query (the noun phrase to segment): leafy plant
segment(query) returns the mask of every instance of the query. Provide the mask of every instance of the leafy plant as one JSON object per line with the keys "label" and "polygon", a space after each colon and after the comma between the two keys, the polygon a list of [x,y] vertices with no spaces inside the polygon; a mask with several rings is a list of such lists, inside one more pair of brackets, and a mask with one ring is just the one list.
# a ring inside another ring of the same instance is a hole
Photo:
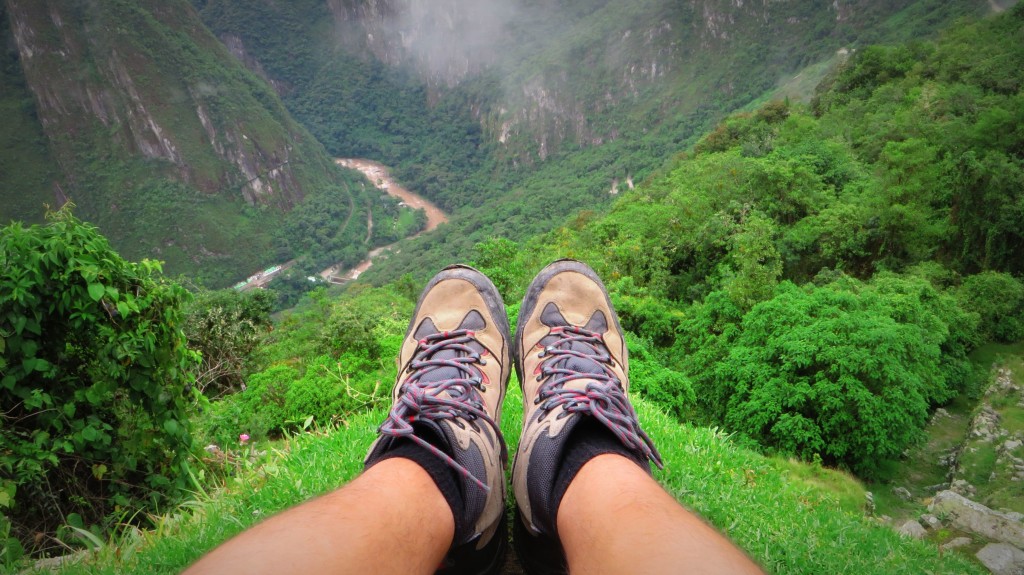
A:
{"label": "leafy plant", "polygon": [[211,398],[240,389],[243,384],[249,362],[255,349],[262,340],[262,335],[271,328],[270,314],[276,299],[276,293],[271,291],[255,290],[244,293],[230,289],[215,291],[201,291],[187,308],[184,326],[189,348],[199,352],[201,360],[196,377],[196,389]]}
{"label": "leafy plant", "polygon": [[196,358],[185,346],[182,306],[190,297],[182,287],[162,279],[159,263],[146,260],[135,264],[122,259],[94,227],[76,220],[68,207],[48,214],[48,225],[25,228],[16,223],[0,230],[0,456],[4,478],[0,510],[12,524],[11,533],[34,550],[43,550],[47,543],[32,542],[36,532],[51,536],[69,513],[79,513],[85,525],[98,523],[116,507],[154,508],[182,486],[191,439],[186,411],[186,389]]}
{"label": "leafy plant", "polygon": [[[841,463],[862,474],[870,474],[880,459],[898,455],[922,432],[930,406],[950,399],[955,392],[941,368],[941,346],[948,333],[945,323],[917,297],[904,298],[890,286],[902,279],[888,278],[889,286],[866,286],[847,280],[820,287],[781,284],[773,298],[756,305],[742,320],[742,330],[716,370],[716,387],[697,391],[717,398],[721,417],[729,429],[741,432],[768,446],[809,459],[818,453],[826,463]],[[919,280],[918,289],[932,289]]]}

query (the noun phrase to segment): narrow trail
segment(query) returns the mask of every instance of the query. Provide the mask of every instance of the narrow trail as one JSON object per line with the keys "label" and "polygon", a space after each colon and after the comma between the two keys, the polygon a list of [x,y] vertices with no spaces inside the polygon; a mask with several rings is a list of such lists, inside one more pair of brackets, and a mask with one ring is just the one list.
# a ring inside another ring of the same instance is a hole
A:
{"label": "narrow trail", "polygon": [[[448,221],[447,215],[432,202],[398,184],[390,175],[388,168],[380,163],[365,159],[337,158],[335,163],[344,167],[360,171],[375,186],[386,193],[399,199],[412,208],[423,209],[427,217],[427,225],[423,230],[406,239],[413,238],[435,229],[441,224]],[[321,277],[333,283],[342,283],[356,279],[364,272],[372,266],[374,258],[394,247],[397,242],[370,250],[366,259],[346,271],[337,264],[331,266],[318,273]],[[369,226],[372,226],[372,211],[369,215]]]}

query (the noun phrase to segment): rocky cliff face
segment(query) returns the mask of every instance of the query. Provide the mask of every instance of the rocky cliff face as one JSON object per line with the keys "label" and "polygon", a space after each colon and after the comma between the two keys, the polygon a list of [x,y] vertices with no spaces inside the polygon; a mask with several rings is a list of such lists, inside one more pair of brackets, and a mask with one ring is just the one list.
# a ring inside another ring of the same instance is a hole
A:
{"label": "rocky cliff face", "polygon": [[303,134],[256,84],[238,73],[237,65],[196,19],[193,10],[185,2],[137,2],[130,6],[115,2],[75,3],[58,0],[6,0],[10,23],[28,84],[37,99],[39,119],[72,185],[82,177],[71,160],[93,145],[92,138],[112,139],[125,154],[142,158],[162,167],[165,173],[204,192],[240,194],[250,204],[272,204],[287,209],[304,196],[302,179],[293,166]]}
{"label": "rocky cliff face", "polygon": [[412,64],[430,85],[453,87],[470,75],[477,73],[496,62],[506,36],[505,23],[514,17],[514,2],[496,2],[467,0],[327,0],[343,41],[350,46],[366,49],[379,60],[390,65]]}
{"label": "rocky cliff face", "polygon": [[481,73],[493,73],[504,86],[501,100],[475,103],[489,139],[502,145],[511,157],[524,161],[543,160],[564,146],[595,146],[619,138],[624,131],[639,127],[623,123],[618,107],[644,108],[643,114],[628,114],[652,128],[667,117],[691,114],[702,106],[726,109],[744,104],[802,66],[828,57],[863,30],[913,4],[909,1],[836,0],[826,4],[811,1],[691,0],[682,3],[659,0],[559,2],[528,0],[327,0],[345,46],[369,53],[387,65],[411,65],[433,89],[457,87]]}

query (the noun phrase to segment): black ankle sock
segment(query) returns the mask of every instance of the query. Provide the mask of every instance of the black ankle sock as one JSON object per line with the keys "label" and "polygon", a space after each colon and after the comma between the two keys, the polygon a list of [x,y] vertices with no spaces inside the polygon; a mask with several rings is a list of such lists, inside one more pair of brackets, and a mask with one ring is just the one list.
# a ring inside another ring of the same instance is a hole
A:
{"label": "black ankle sock", "polygon": [[[434,453],[412,440],[403,438],[398,440],[377,462],[398,457],[410,460],[422,467],[430,476],[451,508],[455,522],[454,541],[461,541],[473,527],[465,516],[465,507],[458,474],[455,470]],[[416,433],[431,443],[447,452],[443,445],[439,445],[431,433],[424,434]]]}
{"label": "black ankle sock", "polygon": [[625,457],[650,473],[650,467],[647,459],[626,448],[612,431],[596,420],[588,418],[579,423],[572,431],[566,443],[563,458],[555,477],[551,500],[554,513],[551,520],[556,523],[557,512],[563,497],[568,487],[583,466],[593,458],[603,454],[617,454]]}

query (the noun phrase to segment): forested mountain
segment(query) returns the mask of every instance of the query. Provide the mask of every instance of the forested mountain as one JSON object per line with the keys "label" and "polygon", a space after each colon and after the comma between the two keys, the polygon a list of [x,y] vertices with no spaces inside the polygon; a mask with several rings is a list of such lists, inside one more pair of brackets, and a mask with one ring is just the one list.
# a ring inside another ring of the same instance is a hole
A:
{"label": "forested mountain", "polygon": [[[349,214],[351,205],[366,205],[366,200],[338,170],[320,144],[292,119],[268,85],[251,74],[205,29],[187,2],[45,2],[8,0],[2,8],[5,41],[4,92],[12,114],[4,129],[8,137],[2,217],[40,221],[43,202],[57,207],[69,199],[77,204],[79,215],[99,225],[123,252],[134,259],[149,257],[166,261],[168,269],[219,286],[273,262],[272,239],[285,213],[307,198],[337,187]],[[363,231],[356,230],[345,240],[356,245],[366,234],[365,209],[363,218],[354,218]]]}
{"label": "forested mountain", "polygon": [[1,13],[5,41],[2,96],[8,119],[1,134],[2,218],[41,221],[42,205],[76,201],[78,215],[97,224],[128,257],[165,260],[167,269],[219,287],[264,267],[307,254],[302,274],[314,273],[319,263],[354,262],[367,251],[365,213],[341,212],[352,225],[338,232],[333,215],[323,214],[314,225],[289,225],[282,216],[308,197],[331,204],[372,205],[357,182],[338,175],[317,140],[334,156],[369,157],[393,167],[399,179],[449,210],[462,212],[449,229],[421,241],[375,273],[390,278],[462,254],[490,235],[520,238],[552,228],[568,213],[609,202],[610,192],[631,187],[727,112],[751,102],[810,65],[832,60],[838,49],[928,34],[957,16],[991,10],[990,2],[839,2],[819,8],[814,1],[758,4],[707,0],[686,5],[659,1],[492,2],[304,1],[288,2],[205,0],[146,3],[6,0]]}
{"label": "forested mountain", "polygon": [[[937,516],[925,543],[902,539],[865,489],[885,500],[893,467],[905,467],[942,406],[966,422],[987,408],[1001,424],[958,473],[978,484],[1010,468],[989,505],[1024,514],[1024,408],[1018,399],[1024,376],[1024,6],[1006,2],[627,2],[320,1],[64,2],[7,0],[1,11],[7,41],[0,68],[0,215],[31,220],[36,196],[56,203],[71,195],[79,207],[50,212],[46,225],[0,227],[0,566],[22,569],[26,556],[61,554],[80,543],[95,550],[65,572],[176,572],[239,528],[353,477],[396,375],[393,361],[423,279],[450,261],[469,262],[496,282],[512,320],[532,275],[555,257],[582,258],[604,278],[630,344],[630,392],[669,465],[655,476],[678,498],[732,536],[772,572],[981,573],[979,564],[944,547],[962,529]],[[331,156],[365,156],[392,165],[399,179],[451,211],[450,224],[406,242],[346,287],[314,287],[306,276],[333,262],[353,263],[395,235],[382,222],[400,210],[361,177],[333,166]],[[208,291],[259,266],[296,259],[290,292],[312,291],[274,315],[275,290]],[[905,503],[911,517],[942,487],[973,493],[945,472]],[[1008,392],[994,400],[984,394],[996,372]],[[154,262],[131,263],[143,255],[167,260],[168,275]],[[244,175],[249,168],[267,176],[262,188]],[[513,414],[502,421],[511,438],[519,423]],[[969,556],[988,538],[971,534]],[[519,412],[514,381],[507,411]]]}
{"label": "forested mountain", "polygon": [[815,2],[741,3],[713,0],[684,4],[650,0],[629,3],[592,0],[569,2],[476,2],[452,0],[427,4],[394,1],[271,3],[206,0],[194,2],[207,25],[252,68],[272,81],[290,110],[337,156],[367,156],[393,166],[399,179],[458,215],[447,228],[403,248],[390,264],[370,269],[371,276],[391,279],[465,256],[475,243],[492,236],[520,239],[548,229],[578,210],[607,204],[615,193],[641,181],[728,112],[750,103],[814,65],[806,74],[818,77],[840,49],[850,50],[868,43],[926,36],[958,16],[984,14],[993,8],[989,2],[839,2],[824,7]]}

